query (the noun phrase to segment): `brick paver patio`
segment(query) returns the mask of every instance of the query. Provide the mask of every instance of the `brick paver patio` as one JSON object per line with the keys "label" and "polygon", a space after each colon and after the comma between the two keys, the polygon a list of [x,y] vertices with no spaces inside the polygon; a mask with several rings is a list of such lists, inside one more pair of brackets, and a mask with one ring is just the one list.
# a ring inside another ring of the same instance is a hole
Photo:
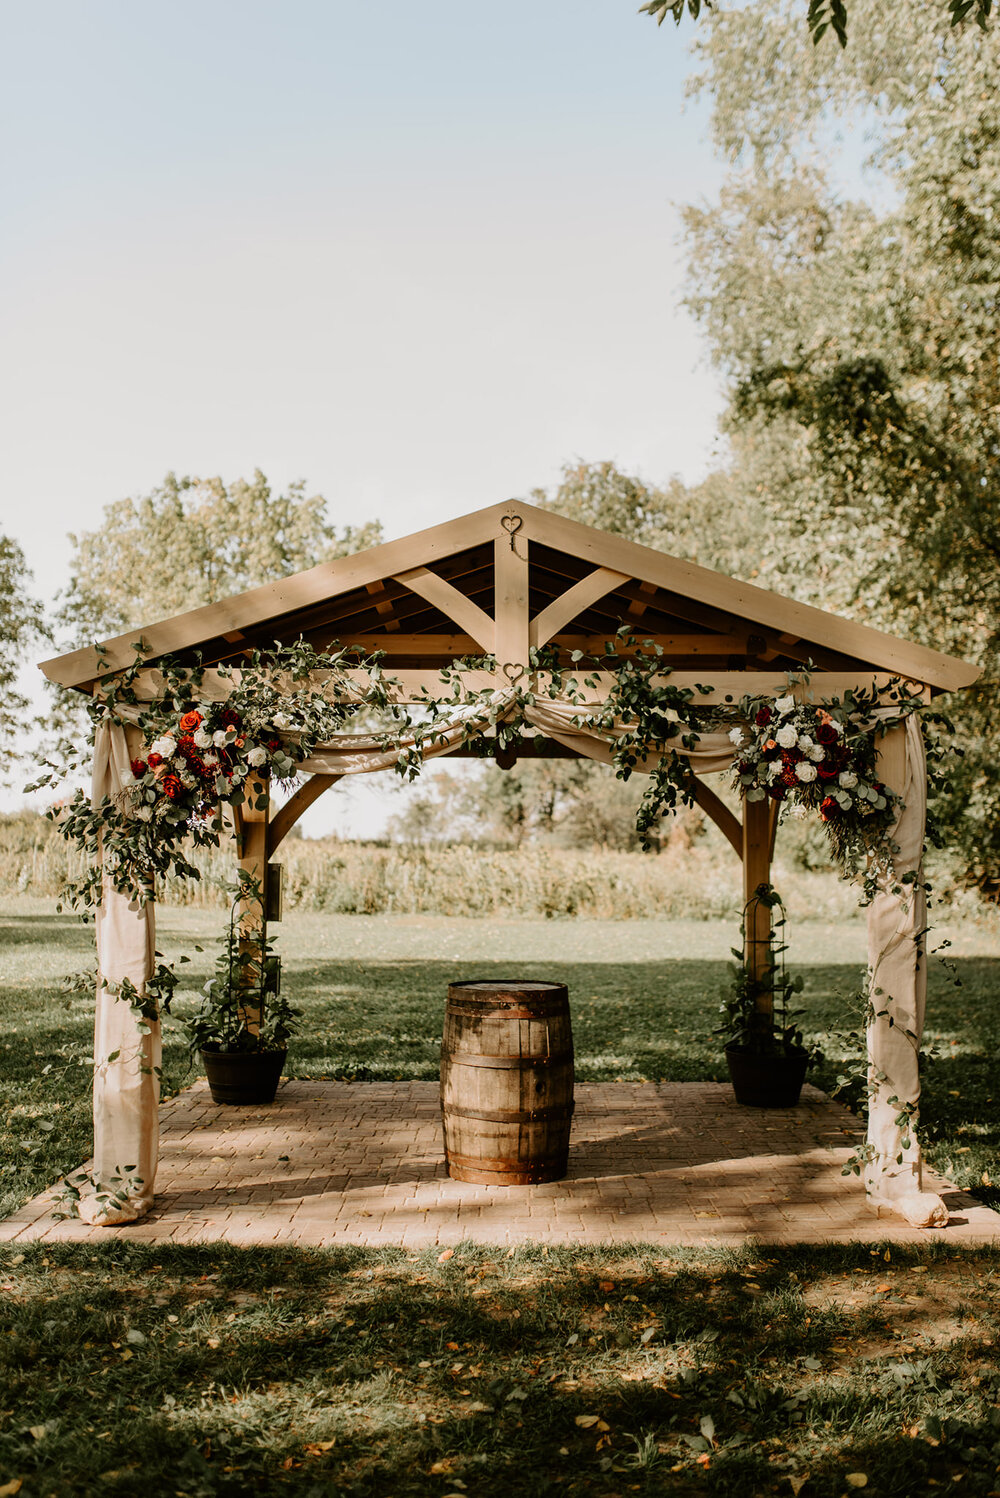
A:
{"label": "brick paver patio", "polygon": [[354,1084],[293,1080],[284,1083],[271,1107],[237,1108],[214,1105],[203,1080],[163,1104],[160,1166],[155,1211],[139,1223],[110,1230],[52,1219],[54,1191],[42,1194],[0,1225],[0,1240],[194,1242],[223,1240],[237,1245],[393,1244],[414,1247],[471,1240],[508,1244],[524,1241],[597,1243],[630,1240],[688,1245],[732,1245],[752,1236],[772,1243],[889,1239],[900,1242],[1000,1243],[1000,1216],[936,1177],[924,1183],[944,1196],[952,1217],[946,1230],[914,1231],[894,1217],[875,1217],[856,1178],[840,1172],[859,1135],[858,1121],[845,1109],[808,1085],[798,1110],[769,1112],[738,1107],[727,1084],[578,1084],[568,1178],[562,1182],[522,1187],[477,1186],[449,1180],[443,1161],[436,1082]]}

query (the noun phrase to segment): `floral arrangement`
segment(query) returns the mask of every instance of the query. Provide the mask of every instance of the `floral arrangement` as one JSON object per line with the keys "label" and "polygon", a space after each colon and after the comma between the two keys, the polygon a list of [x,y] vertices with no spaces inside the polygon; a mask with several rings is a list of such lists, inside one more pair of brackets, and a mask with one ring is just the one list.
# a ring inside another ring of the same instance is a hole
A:
{"label": "floral arrangement", "polygon": [[877,871],[890,871],[893,848],[889,837],[900,807],[900,796],[876,777],[877,723],[872,717],[873,701],[848,694],[843,701],[817,705],[800,702],[792,692],[775,699],[744,697],[740,709],[742,722],[730,730],[729,737],[738,753],[733,768],[734,785],[748,801],[772,800],[816,811],[825,825],[836,856],[848,874],[856,874],[864,863],[873,861]]}
{"label": "floral arrangement", "polygon": [[[154,895],[157,878],[168,873],[198,879],[199,871],[189,856],[192,847],[219,844],[225,831],[223,805],[239,807],[251,796],[262,806],[260,780],[292,778],[299,763],[358,714],[369,709],[394,713],[390,681],[376,662],[345,649],[321,654],[303,641],[267,652],[251,651],[238,671],[219,666],[209,692],[204,668],[159,659],[160,691],[155,702],[141,700],[135,681],[145,668],[141,645],[133,668],[107,675],[90,707],[94,730],[103,719],[139,729],[143,744],[119,793],[95,806],[83,789],[51,812],[65,838],[87,855],[88,865],[82,878],[67,885],[66,896],[72,905],[94,908],[100,903],[102,868],[119,890],[147,901]],[[73,773],[85,773],[94,733],[86,745],[64,744],[30,789],[60,785]],[[347,673],[359,673],[365,685],[358,687]]]}
{"label": "floral arrangement", "polygon": [[184,711],[153,737],[144,756],[131,760],[131,780],[125,782],[138,820],[146,823],[164,818],[211,821],[221,801],[231,802],[234,793],[254,775],[265,778],[273,772],[281,780],[294,775],[298,744],[286,737],[294,722],[287,713],[274,712],[268,722],[245,723],[239,711],[224,703],[203,703]]}

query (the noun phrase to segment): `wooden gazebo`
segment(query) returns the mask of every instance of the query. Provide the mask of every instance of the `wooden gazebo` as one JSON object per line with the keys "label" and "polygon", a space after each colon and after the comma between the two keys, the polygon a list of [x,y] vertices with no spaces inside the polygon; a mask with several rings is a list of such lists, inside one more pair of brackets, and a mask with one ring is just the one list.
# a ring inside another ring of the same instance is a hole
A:
{"label": "wooden gazebo", "polygon": [[[148,666],[139,681],[140,697],[158,695],[157,658],[199,659],[208,669],[203,693],[226,695],[229,685],[213,677],[212,666],[238,667],[247,650],[302,638],[324,651],[335,643],[381,653],[384,671],[399,681],[398,700],[415,702],[441,692],[440,671],[467,657],[493,656],[495,667],[465,673],[469,687],[505,686],[532,675],[531,649],[549,645],[568,670],[574,650],[601,659],[622,623],[660,648],[673,685],[711,688],[698,699],[705,704],[738,702],[744,694],[779,696],[788,691],[788,674],[811,665],[811,683],[794,689],[815,701],[843,696],[847,689],[883,690],[898,679],[924,698],[970,685],[978,669],[965,662],[520,502],[488,508],[252,590],[44,662],[41,668],[52,682],[84,692],[99,692],[103,675],[134,663],[136,642],[143,641]],[[704,782],[697,783],[697,802],[719,826],[742,861],[745,899],[768,880],[777,815],[774,801],[745,801],[741,822]],[[237,827],[240,864],[259,879],[296,819],[340,776],[318,772],[306,779],[282,807],[245,811]],[[882,779],[901,789],[907,774],[906,731],[900,723],[880,740]],[[527,730],[499,762],[511,764],[514,757],[566,755],[575,751],[543,735]],[[757,903],[747,952],[765,952],[768,911]],[[588,670],[590,700],[599,701],[612,675]]]}

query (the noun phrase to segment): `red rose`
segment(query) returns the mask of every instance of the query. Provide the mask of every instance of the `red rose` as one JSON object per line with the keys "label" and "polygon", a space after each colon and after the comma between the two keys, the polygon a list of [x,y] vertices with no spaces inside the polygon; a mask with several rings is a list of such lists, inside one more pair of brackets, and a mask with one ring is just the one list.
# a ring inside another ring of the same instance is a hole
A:
{"label": "red rose", "polygon": [[202,721],[202,715],[197,710],[191,710],[182,715],[179,721],[179,727],[183,733],[192,733],[197,730]]}
{"label": "red rose", "polygon": [[182,793],[183,788],[181,782],[178,777],[172,774],[168,774],[163,779],[161,784],[164,795],[169,799],[174,800],[179,798]]}
{"label": "red rose", "polygon": [[147,764],[150,769],[154,769],[155,768],[163,763],[162,756],[154,752],[148,756]]}
{"label": "red rose", "polygon": [[822,802],[820,808],[821,819],[827,822],[835,820],[839,818],[842,810],[838,801],[833,797],[826,797]]}
{"label": "red rose", "polygon": [[220,714],[220,720],[224,727],[230,726],[239,727],[241,723],[240,715],[233,709],[228,707],[223,709]]}
{"label": "red rose", "polygon": [[756,726],[761,727],[767,726],[772,720],[772,714],[770,708],[765,706],[760,708],[756,714],[754,719]]}
{"label": "red rose", "polygon": [[823,723],[816,729],[816,738],[818,742],[824,745],[830,745],[836,743],[839,736],[830,723]]}
{"label": "red rose", "polygon": [[830,780],[836,778],[839,772],[836,765],[829,763],[821,763],[817,765],[817,777],[823,780]]}
{"label": "red rose", "polygon": [[786,786],[779,781],[770,785],[767,789],[767,793],[770,798],[775,801],[779,801],[783,800],[786,792]]}
{"label": "red rose", "polygon": [[140,758],[132,759],[130,763],[131,772],[135,778],[140,778],[145,774],[147,767],[146,762]]}

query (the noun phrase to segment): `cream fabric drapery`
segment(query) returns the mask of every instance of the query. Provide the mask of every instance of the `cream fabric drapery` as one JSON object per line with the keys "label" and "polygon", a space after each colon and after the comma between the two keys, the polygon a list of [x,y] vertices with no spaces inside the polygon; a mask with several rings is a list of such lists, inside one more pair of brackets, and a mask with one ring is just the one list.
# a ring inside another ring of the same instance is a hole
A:
{"label": "cream fabric drapery", "polygon": [[[129,1005],[104,987],[103,980],[115,986],[127,978],[141,994],[154,969],[155,921],[153,901],[142,905],[116,890],[105,873],[96,921],[98,980],[95,1023],[93,1100],[94,1146],[93,1187],[80,1197],[79,1212],[84,1221],[109,1225],[132,1221],[146,1213],[152,1205],[158,1154],[158,1111],[161,1046],[159,1023],[143,1034]],[[131,777],[125,732],[121,726],[106,720],[97,726],[91,795],[95,808],[106,796],[120,795]],[[122,1174],[126,1167],[136,1167],[123,1188]],[[126,1196],[124,1201],[107,1200],[106,1194]]]}
{"label": "cream fabric drapery", "polygon": [[[873,983],[891,997],[892,1026],[884,1016],[869,1028],[868,1041],[873,1097],[869,1113],[869,1142],[875,1154],[866,1171],[866,1186],[874,1202],[900,1212],[917,1225],[936,1226],[948,1219],[941,1199],[921,1191],[921,1153],[912,1127],[904,1150],[902,1127],[895,1122],[903,1104],[915,1111],[920,1096],[917,1060],[924,1019],[926,981],[921,946],[925,912],[919,879],[902,900],[886,889],[868,907],[868,934]],[[88,1221],[121,1222],[140,1216],[151,1206],[156,1166],[159,1034],[141,1036],[127,1006],[99,989],[95,1045],[95,1177],[105,1185],[124,1164],[137,1164],[142,1183],[123,1208],[108,1210],[89,1197],[80,1210]],[[114,891],[106,879],[98,926],[99,969],[111,983],[127,977],[140,989],[153,971],[153,904],[141,907]],[[911,715],[906,721],[906,777],[899,789],[905,804],[894,833],[900,847],[899,872],[919,869],[926,807],[926,770],[920,723]],[[388,751],[378,738],[344,734],[335,737],[301,764],[302,771],[340,776],[369,773],[396,765],[418,743],[415,736],[404,736]],[[587,724],[585,715],[576,704],[545,698],[525,706],[520,707],[528,723],[553,739],[599,762],[611,763],[614,735]],[[498,691],[435,725],[433,739],[421,745],[424,760],[446,755],[460,745],[471,731],[481,731],[503,720],[513,709],[518,693],[512,688]],[[121,790],[129,762],[123,729],[110,723],[99,728],[94,767],[94,800]],[[703,734],[694,749],[682,751],[698,774],[728,770],[736,753],[726,734]],[[636,768],[651,771],[658,757],[651,757]]]}

